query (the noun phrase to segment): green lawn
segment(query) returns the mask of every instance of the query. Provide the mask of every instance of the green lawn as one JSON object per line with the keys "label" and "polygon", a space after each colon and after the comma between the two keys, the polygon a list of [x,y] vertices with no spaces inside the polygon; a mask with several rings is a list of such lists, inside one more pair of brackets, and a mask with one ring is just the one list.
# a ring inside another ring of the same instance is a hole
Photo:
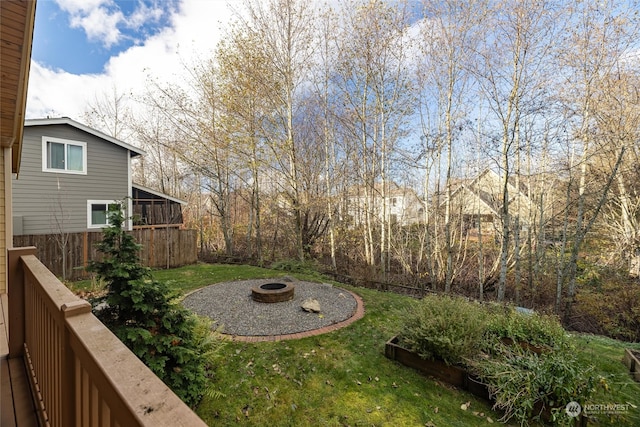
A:
{"label": "green lawn", "polygon": [[[228,342],[220,355],[213,379],[215,390],[225,397],[205,398],[195,411],[210,425],[295,426],[482,426],[497,422],[502,415],[492,411],[489,404],[471,395],[419,374],[384,357],[384,343],[398,332],[401,310],[416,301],[408,297],[366,289],[343,286],[363,297],[366,312],[364,318],[345,328],[328,334],[303,339],[273,343],[250,343]],[[593,365],[597,375],[602,377],[600,389],[592,404],[629,404],[625,412],[613,418],[607,414],[599,417],[600,425],[640,425],[640,386],[632,381],[621,362],[624,346],[640,348],[640,344],[630,345],[602,337],[578,336],[579,348],[586,367]],[[233,280],[283,276],[285,272],[246,266],[200,264],[170,270],[154,271],[154,278],[168,282],[177,292],[186,293],[206,285]],[[90,286],[85,282],[75,286],[80,288]],[[310,277],[290,274],[306,280]]]}
{"label": "green lawn", "polygon": [[[436,426],[460,426],[487,425],[488,419],[497,420],[501,415],[492,412],[488,404],[472,396],[431,380],[384,357],[384,344],[397,330],[398,310],[409,302],[406,297],[363,289],[355,289],[364,298],[366,313],[363,319],[350,326],[329,334],[299,340],[251,344],[234,342],[228,344],[215,378],[218,390],[227,396],[223,399],[205,399],[197,409],[197,413],[210,425],[228,425],[239,421],[242,425],[263,426],[362,426],[425,426],[430,422]],[[468,402],[472,402],[466,411],[460,407]]]}

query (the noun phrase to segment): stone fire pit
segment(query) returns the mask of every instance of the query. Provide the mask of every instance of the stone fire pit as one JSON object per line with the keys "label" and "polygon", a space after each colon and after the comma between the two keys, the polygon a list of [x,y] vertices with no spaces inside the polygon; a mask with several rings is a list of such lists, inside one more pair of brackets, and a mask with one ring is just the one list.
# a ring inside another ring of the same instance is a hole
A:
{"label": "stone fire pit", "polygon": [[293,299],[295,287],[293,283],[266,283],[264,284],[259,284],[252,287],[252,299],[257,302],[268,303],[273,303],[289,301]]}

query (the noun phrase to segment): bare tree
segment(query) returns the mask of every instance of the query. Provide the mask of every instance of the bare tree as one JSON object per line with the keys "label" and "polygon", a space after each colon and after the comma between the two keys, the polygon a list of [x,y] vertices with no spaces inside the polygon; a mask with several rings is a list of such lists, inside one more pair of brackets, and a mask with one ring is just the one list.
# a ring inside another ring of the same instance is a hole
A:
{"label": "bare tree", "polygon": [[[451,198],[453,189],[452,174],[456,147],[469,113],[472,79],[471,71],[483,29],[483,16],[487,9],[487,1],[481,0],[472,2],[455,0],[441,2],[424,2],[424,15],[428,17],[424,22],[422,28],[422,50],[424,58],[419,76],[423,86],[422,103],[424,112],[433,112],[433,116],[428,123],[434,124],[432,128],[423,128],[423,133],[427,139],[435,141],[439,154],[444,156],[444,178],[438,174],[436,188],[438,189],[442,180],[444,187],[444,202],[440,202],[439,197],[440,191],[437,191],[436,209],[444,204],[443,222],[444,226],[444,249],[445,255],[443,280],[445,292],[449,292],[456,273],[455,268],[459,260],[454,260],[453,217]],[[458,244],[462,244],[462,239],[458,239]],[[460,246],[456,252],[460,255]]]}
{"label": "bare tree", "polygon": [[110,136],[124,141],[128,140],[131,135],[132,112],[129,105],[130,101],[130,97],[125,93],[120,91],[115,84],[111,88],[110,92],[105,92],[101,94],[96,94],[93,102],[89,104],[83,115],[83,118],[87,125],[101,131]]}
{"label": "bare tree", "polygon": [[[403,5],[389,5],[379,1],[369,1],[345,10],[344,26],[338,46],[339,56],[337,61],[336,82],[341,97],[340,114],[342,129],[349,133],[344,137],[358,142],[353,148],[353,167],[358,177],[355,194],[357,209],[363,213],[362,229],[366,263],[372,267],[376,264],[376,251],[380,253],[380,266],[384,275],[389,268],[390,218],[388,195],[391,155],[398,140],[403,134],[414,104],[409,73],[407,66],[407,41],[404,36],[408,20],[408,12]],[[374,237],[374,227],[379,230],[378,246]]]}
{"label": "bare tree", "polygon": [[329,8],[321,15],[318,25],[318,69],[314,78],[314,90],[319,101],[321,111],[319,117],[322,124],[321,138],[324,149],[324,177],[326,204],[326,209],[329,231],[329,238],[331,265],[333,271],[337,271],[336,250],[336,221],[334,217],[334,211],[335,207],[334,198],[335,183],[337,179],[336,156],[336,144],[335,115],[331,110],[331,98],[334,92],[331,83],[333,64],[335,63],[337,54],[333,48],[336,43],[335,29],[337,25],[337,17],[334,11]]}
{"label": "bare tree", "polygon": [[[567,215],[564,227],[563,247],[569,247],[568,259],[564,252],[560,253],[557,266],[556,310],[560,310],[564,292],[564,284],[568,282],[567,293],[567,307],[575,296],[577,264],[578,256],[584,240],[596,221],[627,150],[627,145],[615,144],[612,150],[611,145],[602,143],[608,133],[601,120],[607,117],[606,111],[613,105],[609,102],[598,103],[598,94],[610,89],[608,82],[616,81],[615,75],[621,68],[636,37],[638,27],[636,18],[637,6],[634,1],[629,4],[604,3],[596,5],[587,2],[576,4],[571,10],[571,24],[573,29],[560,44],[559,57],[569,83],[561,93],[561,101],[570,115],[572,154],[569,164],[569,179],[567,189],[567,205],[576,203],[575,221],[569,227]],[[590,179],[590,165],[595,156],[606,153],[614,159],[603,176],[596,180]],[[623,140],[628,136],[626,126],[617,127],[617,132],[623,131]],[[573,190],[577,185],[577,196],[575,202],[572,197]],[[629,120],[628,113],[614,120]]]}
{"label": "bare tree", "polygon": [[219,120],[218,85],[213,60],[204,60],[185,68],[187,76],[180,85],[176,84],[171,86],[164,87],[153,81],[145,101],[163,115],[171,127],[171,134],[175,139],[167,147],[193,174],[205,178],[201,180],[192,180],[195,186],[202,183],[209,193],[208,203],[219,222],[224,241],[225,251],[228,255],[233,254],[233,229],[231,221],[231,207],[230,198],[233,184],[231,171],[229,141],[221,137]]}
{"label": "bare tree", "polygon": [[[234,142],[228,146],[233,149],[236,157],[236,173],[245,184],[250,187],[250,217],[247,229],[247,246],[250,251],[253,234],[255,233],[255,252],[258,262],[262,262],[262,223],[261,182],[263,178],[262,170],[266,167],[271,167],[265,141],[270,130],[271,117],[278,111],[272,102],[274,96],[273,92],[278,90],[279,84],[269,64],[269,59],[261,48],[258,40],[243,32],[242,28],[234,28],[228,39],[219,45],[216,55],[220,80],[220,102],[222,131],[226,138]],[[243,178],[243,169],[248,171],[247,177]]]}
{"label": "bare tree", "polygon": [[514,253],[512,249],[513,215],[519,216],[518,212],[512,212],[510,205],[514,195],[510,194],[512,175],[517,175],[519,171],[513,172],[513,158],[521,146],[521,126],[523,119],[536,98],[542,93],[542,76],[538,71],[544,67],[554,41],[555,23],[555,11],[551,3],[544,0],[535,0],[522,2],[507,0],[493,4],[489,24],[493,30],[481,53],[478,76],[481,87],[491,112],[497,120],[499,127],[497,133],[500,143],[497,161],[502,179],[501,190],[501,233],[500,268],[497,293],[498,300],[502,301],[505,297],[507,274]]}
{"label": "bare tree", "polygon": [[[603,174],[605,178],[611,173],[615,163],[616,154],[623,153],[618,171],[615,175],[615,185],[610,198],[604,208],[605,217],[604,226],[612,233],[615,258],[620,262],[625,262],[631,272],[631,265],[637,265],[638,250],[640,243],[640,190],[637,184],[639,176],[638,163],[638,143],[640,135],[640,95],[638,91],[638,74],[619,69],[604,79],[602,90],[597,93],[597,109],[594,113],[595,121],[603,146],[593,160],[595,174]],[[619,67],[626,65],[621,63]]]}
{"label": "bare tree", "polygon": [[146,155],[138,160],[134,171],[134,181],[140,184],[177,197],[186,197],[189,189],[182,187],[188,172],[186,165],[180,159],[178,147],[181,138],[167,113],[173,106],[165,98],[155,97],[149,92],[146,98],[140,100],[146,108],[141,108],[137,115],[137,119],[130,124],[133,139],[145,150]]}
{"label": "bare tree", "polygon": [[50,212],[52,228],[54,232],[52,236],[60,251],[61,257],[61,269],[62,279],[66,281],[67,275],[67,255],[70,238],[70,233],[68,229],[70,222],[71,213],[67,207],[68,197],[66,190],[63,185],[59,176],[57,179],[57,193],[51,196],[51,208]]}
{"label": "bare tree", "polygon": [[252,39],[258,41],[273,76],[278,82],[276,90],[269,92],[274,98],[270,101],[279,111],[271,120],[272,132],[265,136],[282,173],[286,178],[287,185],[286,192],[294,216],[297,252],[300,260],[306,258],[303,239],[303,214],[305,198],[301,191],[300,182],[295,123],[295,116],[298,105],[300,92],[312,60],[312,48],[314,15],[309,3],[299,0],[269,0],[265,2],[247,0],[243,3],[244,13],[238,17],[242,30]]}

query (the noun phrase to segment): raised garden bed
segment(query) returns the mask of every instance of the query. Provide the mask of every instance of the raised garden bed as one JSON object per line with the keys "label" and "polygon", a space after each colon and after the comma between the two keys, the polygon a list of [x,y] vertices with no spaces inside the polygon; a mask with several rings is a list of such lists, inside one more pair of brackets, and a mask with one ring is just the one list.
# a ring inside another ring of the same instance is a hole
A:
{"label": "raised garden bed", "polygon": [[626,365],[635,381],[640,382],[640,351],[628,349],[625,349],[625,352],[623,360],[624,364]]}
{"label": "raised garden bed", "polygon": [[[398,342],[398,337],[395,336],[385,343],[385,356],[390,359],[417,370],[426,375],[428,375],[473,394],[477,397],[492,402],[494,402],[487,385],[461,367],[447,364],[440,360],[435,360],[423,359],[417,354],[401,346]],[[536,413],[541,413],[541,418],[547,422],[551,420],[551,412],[550,408],[541,409],[540,401],[534,411]],[[588,423],[588,418],[580,415],[577,420],[576,426],[585,427]],[[547,349],[539,349],[534,347],[532,350],[538,354],[544,353]],[[636,360],[635,364],[637,370],[636,375],[640,374],[640,363]]]}
{"label": "raised garden bed", "polygon": [[439,360],[427,360],[422,358],[417,354],[405,348],[398,344],[398,337],[395,336],[385,343],[385,356],[390,359],[417,370],[425,374],[443,381],[454,386],[468,391],[477,396],[485,399],[489,399],[489,392],[485,384],[474,378],[463,368],[452,365],[448,365],[444,362]]}

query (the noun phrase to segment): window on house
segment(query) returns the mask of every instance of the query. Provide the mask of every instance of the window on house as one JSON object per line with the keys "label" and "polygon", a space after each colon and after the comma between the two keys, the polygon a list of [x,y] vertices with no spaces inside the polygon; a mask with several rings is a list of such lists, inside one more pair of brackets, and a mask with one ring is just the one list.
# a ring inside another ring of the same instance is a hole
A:
{"label": "window on house", "polygon": [[86,154],[86,142],[74,141],[56,138],[47,137],[43,137],[43,163],[42,161],[43,171],[50,172],[57,172],[77,174],[86,174],[87,155]]}
{"label": "window on house", "polygon": [[397,204],[397,197],[396,199],[395,197],[391,199],[391,204],[394,208]]}
{"label": "window on house", "polygon": [[120,204],[116,201],[94,200],[88,200],[88,228],[102,228],[108,226],[109,212],[112,210],[120,208]]}

